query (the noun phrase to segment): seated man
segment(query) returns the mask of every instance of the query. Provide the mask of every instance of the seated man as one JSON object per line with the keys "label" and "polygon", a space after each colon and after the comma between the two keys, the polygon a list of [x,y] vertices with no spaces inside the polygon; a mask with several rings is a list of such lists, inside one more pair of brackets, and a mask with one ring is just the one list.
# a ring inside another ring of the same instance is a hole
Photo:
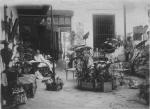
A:
{"label": "seated man", "polygon": [[42,55],[42,53],[41,55],[39,50],[37,50],[37,52],[34,57],[34,58],[36,62],[40,62],[41,63],[37,66],[40,67],[45,67],[47,64],[51,72],[52,70],[53,65],[49,62],[51,61],[45,59]]}

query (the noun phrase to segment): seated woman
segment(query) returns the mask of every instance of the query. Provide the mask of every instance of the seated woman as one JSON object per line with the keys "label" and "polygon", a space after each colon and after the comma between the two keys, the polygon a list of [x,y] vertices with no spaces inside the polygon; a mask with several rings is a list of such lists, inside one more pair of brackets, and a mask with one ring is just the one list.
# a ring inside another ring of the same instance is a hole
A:
{"label": "seated woman", "polygon": [[37,66],[39,67],[43,67],[48,66],[50,70],[51,72],[52,70],[53,65],[49,62],[51,61],[45,59],[42,55],[42,53],[41,55],[39,50],[37,50],[37,52],[34,57],[34,58],[36,62],[40,62],[41,63]]}

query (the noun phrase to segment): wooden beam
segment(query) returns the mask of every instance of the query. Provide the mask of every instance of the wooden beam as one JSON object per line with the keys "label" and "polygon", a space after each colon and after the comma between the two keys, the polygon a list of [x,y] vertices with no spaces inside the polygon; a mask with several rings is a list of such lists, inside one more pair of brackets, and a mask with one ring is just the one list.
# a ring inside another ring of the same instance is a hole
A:
{"label": "wooden beam", "polygon": [[47,15],[29,15],[23,14],[19,14],[19,17],[50,17]]}
{"label": "wooden beam", "polygon": [[126,7],[127,6],[123,5],[124,17],[124,36],[126,42]]}

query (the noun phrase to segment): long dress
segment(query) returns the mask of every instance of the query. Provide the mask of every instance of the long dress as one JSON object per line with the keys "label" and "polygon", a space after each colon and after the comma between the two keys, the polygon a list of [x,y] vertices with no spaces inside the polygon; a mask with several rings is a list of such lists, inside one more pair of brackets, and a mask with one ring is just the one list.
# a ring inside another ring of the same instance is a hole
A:
{"label": "long dress", "polygon": [[41,63],[37,66],[40,67],[44,67],[48,65],[49,68],[52,72],[52,67],[53,67],[51,63],[49,63],[51,62],[47,60],[40,54],[36,55],[35,54],[34,59],[38,62],[39,62]]}

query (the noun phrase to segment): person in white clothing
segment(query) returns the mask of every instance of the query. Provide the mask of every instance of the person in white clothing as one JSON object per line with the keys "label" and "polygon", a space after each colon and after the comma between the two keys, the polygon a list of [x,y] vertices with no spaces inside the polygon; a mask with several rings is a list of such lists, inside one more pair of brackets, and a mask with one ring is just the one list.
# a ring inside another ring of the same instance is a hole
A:
{"label": "person in white clothing", "polygon": [[50,70],[51,71],[52,71],[52,67],[53,67],[52,63],[50,63],[50,61],[45,59],[42,54],[41,55],[39,50],[37,50],[37,52],[34,57],[35,61],[39,62],[41,63],[37,66],[40,67],[45,67],[47,64]]}

